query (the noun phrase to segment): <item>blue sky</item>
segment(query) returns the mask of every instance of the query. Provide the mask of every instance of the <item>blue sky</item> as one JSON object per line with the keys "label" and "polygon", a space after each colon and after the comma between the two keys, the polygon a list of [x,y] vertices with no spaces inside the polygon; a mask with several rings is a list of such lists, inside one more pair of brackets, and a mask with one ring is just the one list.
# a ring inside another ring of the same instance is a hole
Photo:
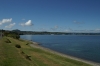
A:
{"label": "blue sky", "polygon": [[42,31],[65,32],[100,32],[100,0],[0,0],[0,29],[4,29],[9,30],[17,29],[25,31]]}

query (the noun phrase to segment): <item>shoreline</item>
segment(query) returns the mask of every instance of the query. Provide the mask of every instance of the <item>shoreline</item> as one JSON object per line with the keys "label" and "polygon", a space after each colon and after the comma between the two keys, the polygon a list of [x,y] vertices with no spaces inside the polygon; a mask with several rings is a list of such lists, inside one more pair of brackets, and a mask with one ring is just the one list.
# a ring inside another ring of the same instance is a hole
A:
{"label": "shoreline", "polygon": [[33,43],[28,45],[30,45],[30,46],[34,48],[38,48],[44,51],[52,53],[63,57],[71,59],[85,63],[89,64],[93,66],[100,66],[100,63],[98,63],[86,60],[72,56],[58,52],[48,48],[42,46],[38,43],[37,42],[29,41]]}

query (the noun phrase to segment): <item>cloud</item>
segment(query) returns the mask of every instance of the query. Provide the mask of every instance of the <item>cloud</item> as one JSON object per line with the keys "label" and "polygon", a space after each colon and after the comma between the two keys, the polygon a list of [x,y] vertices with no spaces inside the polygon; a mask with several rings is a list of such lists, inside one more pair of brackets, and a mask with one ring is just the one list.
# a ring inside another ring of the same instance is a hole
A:
{"label": "cloud", "polygon": [[73,32],[73,29],[69,28],[64,31],[66,32]]}
{"label": "cloud", "polygon": [[25,26],[25,24],[23,23],[19,24],[22,26]]}
{"label": "cloud", "polygon": [[98,29],[95,29],[96,31],[100,31],[99,27]]}
{"label": "cloud", "polygon": [[59,27],[57,25],[53,28],[58,29]]}
{"label": "cloud", "polygon": [[12,18],[8,19],[4,19],[3,18],[2,23],[7,23],[12,21]]}
{"label": "cloud", "polygon": [[8,26],[5,26],[5,28],[11,28],[17,23],[11,23],[13,24],[9,24]]}
{"label": "cloud", "polygon": [[25,24],[27,26],[32,26],[33,25],[31,21],[32,20],[28,20]]}
{"label": "cloud", "polygon": [[0,24],[1,25],[2,25],[1,21]]}
{"label": "cloud", "polygon": [[46,31],[46,28],[40,28],[41,31]]}
{"label": "cloud", "polygon": [[83,24],[83,22],[73,21],[75,24]]}
{"label": "cloud", "polygon": [[65,32],[70,32],[70,30],[66,29]]}
{"label": "cloud", "polygon": [[12,18],[8,19],[2,19],[2,21],[0,21],[0,25],[5,24],[3,23],[8,23],[12,22]]}
{"label": "cloud", "polygon": [[73,32],[82,33],[96,33],[100,32],[100,29],[90,30],[85,29],[83,30],[73,30]]}
{"label": "cloud", "polygon": [[54,31],[58,29],[60,27],[57,25],[52,28],[50,29]]}
{"label": "cloud", "polygon": [[28,20],[27,22],[19,24],[22,26],[32,26],[33,25],[31,20]]}

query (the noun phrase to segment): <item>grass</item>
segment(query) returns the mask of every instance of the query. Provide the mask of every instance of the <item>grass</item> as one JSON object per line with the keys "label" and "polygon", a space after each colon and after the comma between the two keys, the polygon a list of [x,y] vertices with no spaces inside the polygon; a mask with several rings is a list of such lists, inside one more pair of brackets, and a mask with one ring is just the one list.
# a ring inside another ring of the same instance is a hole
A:
{"label": "grass", "polygon": [[[30,46],[25,44],[29,43],[30,43],[30,42],[23,40],[18,40],[8,37],[3,37],[0,41],[0,66],[91,66],[91,65],[81,62],[73,60],[68,58],[62,57],[58,55],[47,52],[40,49],[30,47]],[[15,45],[17,44],[21,46],[21,48],[16,48]],[[12,42],[10,43],[6,43],[5,40],[7,40],[8,39]],[[32,59],[30,60],[29,60],[25,57],[28,56],[32,56],[28,58]]]}
{"label": "grass", "polygon": [[4,38],[0,40],[0,48],[1,46],[0,51],[1,49],[0,54],[0,66],[27,66],[31,63],[27,62],[28,61],[24,59],[20,53],[21,52],[17,49],[15,47],[13,43],[6,43],[4,40],[8,39],[5,37]]}

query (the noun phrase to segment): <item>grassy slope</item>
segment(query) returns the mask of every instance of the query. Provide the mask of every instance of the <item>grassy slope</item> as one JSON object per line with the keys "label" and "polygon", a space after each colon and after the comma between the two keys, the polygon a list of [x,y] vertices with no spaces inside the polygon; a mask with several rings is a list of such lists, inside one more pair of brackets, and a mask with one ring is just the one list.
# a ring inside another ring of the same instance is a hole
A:
{"label": "grassy slope", "polygon": [[[10,38],[7,37],[11,42],[12,43],[6,43],[5,44],[4,39],[6,39],[6,36],[5,38],[1,39],[0,42],[0,66],[90,66],[90,65],[77,61],[76,61],[66,58],[60,56],[47,52],[40,49],[29,47],[31,46],[26,45],[27,41],[21,41]],[[25,58],[24,54],[20,53],[23,51],[25,54],[26,55],[30,55],[31,57],[31,59],[30,57],[31,61]],[[17,48],[16,49],[15,44],[20,44],[21,46],[21,48]]]}
{"label": "grassy slope", "polygon": [[14,43],[6,43],[3,41],[7,39],[5,38],[4,38],[0,40],[0,66],[28,66],[30,63],[26,60],[24,59],[22,55],[21,55],[19,50],[15,48],[16,47],[12,44]]}

